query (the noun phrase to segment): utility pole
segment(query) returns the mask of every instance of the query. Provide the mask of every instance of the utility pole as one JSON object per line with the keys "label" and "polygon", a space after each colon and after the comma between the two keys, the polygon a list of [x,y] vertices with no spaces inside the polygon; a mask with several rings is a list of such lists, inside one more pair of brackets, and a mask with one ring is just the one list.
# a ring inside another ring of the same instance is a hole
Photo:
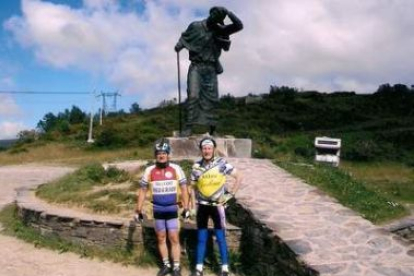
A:
{"label": "utility pole", "polygon": [[94,140],[92,136],[93,128],[93,113],[91,110],[90,115],[90,120],[89,127],[88,138],[87,143],[94,143]]}
{"label": "utility pole", "polygon": [[[116,111],[117,109],[117,97],[122,95],[117,91],[115,92],[105,92],[107,93],[102,92],[96,97],[102,97],[102,106],[100,110],[100,125],[104,124],[103,123],[103,118],[108,111]],[[106,97],[112,98],[112,104],[109,106],[108,106],[106,98],[108,98]]]}
{"label": "utility pole", "polygon": [[94,143],[93,134],[93,113],[94,107],[93,109],[94,104],[93,103],[94,99],[93,95],[95,94],[95,91],[94,91],[91,98],[92,99],[90,115],[89,127],[87,143]]}
{"label": "utility pole", "polygon": [[102,126],[103,122],[103,108],[99,108],[99,125]]}

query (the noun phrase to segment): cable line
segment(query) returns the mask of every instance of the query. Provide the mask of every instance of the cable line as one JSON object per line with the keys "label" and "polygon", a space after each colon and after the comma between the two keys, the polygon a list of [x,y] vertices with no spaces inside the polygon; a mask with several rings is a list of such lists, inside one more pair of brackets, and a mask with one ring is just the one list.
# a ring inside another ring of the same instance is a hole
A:
{"label": "cable line", "polygon": [[57,95],[66,95],[70,94],[71,95],[76,94],[80,94],[89,95],[92,93],[90,92],[71,91],[3,91],[0,90],[0,94],[33,94],[31,95],[38,94]]}

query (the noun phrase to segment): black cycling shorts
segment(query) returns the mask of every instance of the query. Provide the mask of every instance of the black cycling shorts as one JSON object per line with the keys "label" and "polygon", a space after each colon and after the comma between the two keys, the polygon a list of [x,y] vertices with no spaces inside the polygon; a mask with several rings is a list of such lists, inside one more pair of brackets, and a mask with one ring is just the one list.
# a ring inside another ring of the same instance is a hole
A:
{"label": "black cycling shorts", "polygon": [[197,220],[197,228],[200,229],[204,229],[208,228],[208,222],[209,218],[211,218],[215,229],[224,229],[225,227],[225,216],[224,207],[220,205],[215,206],[209,205],[204,205],[200,204],[198,206],[196,222]]}

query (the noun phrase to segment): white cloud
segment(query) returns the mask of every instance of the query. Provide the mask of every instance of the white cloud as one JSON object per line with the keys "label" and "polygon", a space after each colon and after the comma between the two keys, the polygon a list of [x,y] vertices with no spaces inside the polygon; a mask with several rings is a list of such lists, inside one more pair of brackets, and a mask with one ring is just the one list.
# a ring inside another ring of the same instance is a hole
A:
{"label": "white cloud", "polygon": [[[406,73],[414,74],[414,62],[409,58],[414,52],[414,39],[409,35],[414,23],[414,18],[408,14],[414,6],[414,2],[406,1],[334,1],[312,0],[310,1],[267,1],[266,5],[255,6],[255,3],[243,10],[241,15],[245,22],[245,29],[234,40],[236,50],[228,54],[233,57],[229,62],[235,79],[239,79],[236,89],[240,91],[244,87],[249,87],[249,90],[255,91],[255,87],[273,84],[299,86],[304,80],[313,88],[330,91],[339,89],[348,90],[354,89],[359,92],[372,92],[383,82],[408,82],[412,79]],[[347,79],[356,84],[351,87],[344,87],[344,82],[332,81],[336,79]],[[227,86],[235,86],[233,81]]]}
{"label": "white cloud", "polygon": [[6,94],[0,94],[0,139],[12,139],[16,138],[17,133],[22,130],[27,129],[27,126],[22,122],[16,119],[21,119],[23,113],[22,111],[11,96]]}
{"label": "white cloud", "polygon": [[13,139],[17,138],[16,134],[23,130],[28,129],[22,122],[4,121],[0,121],[0,139]]}
{"label": "white cloud", "polygon": [[[12,63],[6,60],[4,60],[4,55],[0,60],[0,86],[2,90],[8,89],[12,89],[14,87],[15,83],[13,76],[15,76],[17,71],[15,64]],[[1,47],[0,50],[1,52]]]}
{"label": "white cloud", "polygon": [[14,100],[10,95],[4,94],[0,94],[0,116],[17,116],[21,114],[21,110],[20,109]]}
{"label": "white cloud", "polygon": [[102,64],[109,63],[115,58],[120,49],[134,40],[130,35],[133,27],[136,23],[134,17],[129,16],[125,16],[105,10],[99,10],[88,12],[88,10],[75,10],[63,5],[57,5],[47,2],[32,0],[23,0],[22,7],[24,16],[11,18],[5,26],[14,33],[18,41],[23,45],[33,48],[38,59],[53,66],[63,68],[71,66],[79,67],[83,69],[94,70],[100,70]]}
{"label": "white cloud", "polygon": [[[285,85],[326,91],[341,90],[354,90],[358,92],[372,92],[384,82],[410,84],[414,70],[414,39],[411,35],[414,25],[414,17],[410,14],[414,7],[414,1],[360,0],[339,1],[315,0],[201,1],[178,0],[138,1],[129,2],[143,5],[141,9],[123,9],[118,6],[119,1],[109,0],[84,0],[84,6],[77,9],[38,0],[22,0],[23,16],[10,18],[5,25],[20,44],[33,50],[39,61],[58,68],[78,68],[104,77],[123,93],[140,94],[140,105],[145,107],[157,104],[160,100],[175,97],[177,84],[176,58],[173,48],[180,34],[189,23],[207,14],[209,8],[216,4],[224,5],[241,17],[245,27],[243,31],[232,36],[232,49],[222,55],[224,74],[220,76],[221,94],[230,93],[237,95],[268,92],[269,85]],[[186,51],[181,56],[183,92],[185,88],[186,71],[188,64]]]}

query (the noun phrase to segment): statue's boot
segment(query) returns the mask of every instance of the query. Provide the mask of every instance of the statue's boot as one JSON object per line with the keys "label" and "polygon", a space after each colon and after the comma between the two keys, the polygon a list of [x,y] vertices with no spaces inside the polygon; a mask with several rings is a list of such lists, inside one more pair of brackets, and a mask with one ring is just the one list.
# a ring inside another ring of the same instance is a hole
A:
{"label": "statue's boot", "polygon": [[216,128],[216,126],[212,125],[210,126],[209,135],[212,136],[213,136],[215,132]]}

